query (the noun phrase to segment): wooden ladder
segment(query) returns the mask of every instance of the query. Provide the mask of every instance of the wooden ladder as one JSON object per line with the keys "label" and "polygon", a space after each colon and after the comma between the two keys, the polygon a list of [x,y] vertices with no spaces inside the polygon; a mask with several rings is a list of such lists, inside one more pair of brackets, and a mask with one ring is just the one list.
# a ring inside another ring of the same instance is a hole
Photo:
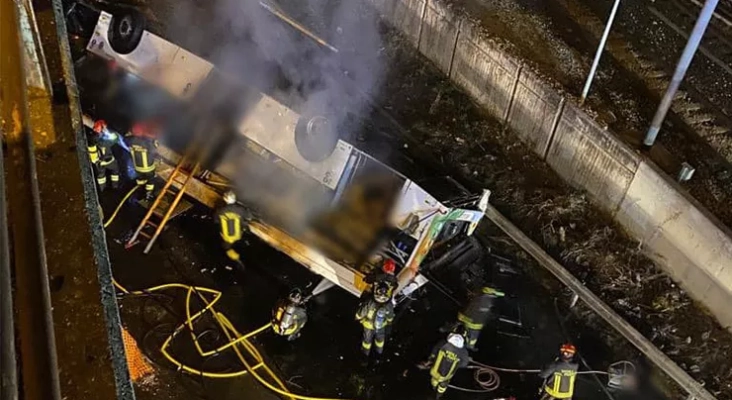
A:
{"label": "wooden ladder", "polygon": [[[181,158],[160,192],[154,201],[150,206],[145,216],[132,236],[128,241],[126,245],[127,248],[131,247],[136,244],[139,236],[147,239],[147,244],[144,250],[145,255],[149,252],[158,237],[171,217],[182,198],[188,185],[200,170],[201,166],[201,161],[197,161],[194,165],[192,169],[188,170],[185,167],[190,157],[187,155]],[[172,200],[166,210],[164,199],[167,196],[171,196]],[[178,183],[181,187],[176,190],[173,183]]]}

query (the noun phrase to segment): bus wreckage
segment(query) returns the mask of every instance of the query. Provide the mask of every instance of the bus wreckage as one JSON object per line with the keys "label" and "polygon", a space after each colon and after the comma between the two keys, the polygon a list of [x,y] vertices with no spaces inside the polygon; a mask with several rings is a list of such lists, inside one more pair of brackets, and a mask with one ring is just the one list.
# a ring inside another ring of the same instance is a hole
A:
{"label": "bus wreckage", "polygon": [[[237,192],[238,201],[255,215],[247,229],[254,235],[323,278],[314,294],[336,285],[359,297],[369,287],[363,278],[386,258],[395,260],[399,286],[397,292],[401,299],[426,283],[424,268],[464,260],[478,252],[474,241],[467,240],[483,217],[490,192],[485,189],[481,195],[469,195],[464,189],[451,192],[460,199],[442,202],[423,188],[436,179],[422,179],[427,183],[419,185],[383,162],[355,146],[353,141],[341,136],[327,114],[301,114],[272,97],[247,87],[203,58],[144,29],[143,17],[133,9],[115,9],[113,14],[76,2],[66,8],[72,39],[86,44],[74,53],[86,124],[90,128],[94,120],[105,119],[117,132],[126,132],[135,121],[154,118],[161,122],[160,153],[163,161],[158,165],[157,176],[167,181],[147,215],[162,214],[164,220],[155,224],[159,231],[147,234],[150,246],[184,194],[212,208],[219,206],[221,193],[229,186]],[[115,73],[106,68],[109,62],[116,64]]]}

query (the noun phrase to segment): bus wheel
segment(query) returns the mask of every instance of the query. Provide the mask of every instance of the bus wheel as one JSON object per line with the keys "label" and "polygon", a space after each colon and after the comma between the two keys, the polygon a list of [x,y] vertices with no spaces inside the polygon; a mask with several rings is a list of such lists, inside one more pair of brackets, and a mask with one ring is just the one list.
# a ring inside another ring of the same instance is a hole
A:
{"label": "bus wheel", "polygon": [[319,162],[324,160],[331,155],[335,148],[339,138],[337,128],[333,120],[321,115],[303,115],[299,119],[295,129],[295,142],[300,155],[307,160],[313,162]]}
{"label": "bus wheel", "polygon": [[120,54],[129,54],[138,46],[142,38],[145,28],[145,19],[141,13],[133,10],[124,10],[113,15],[108,32],[108,40],[110,45],[114,51]]}

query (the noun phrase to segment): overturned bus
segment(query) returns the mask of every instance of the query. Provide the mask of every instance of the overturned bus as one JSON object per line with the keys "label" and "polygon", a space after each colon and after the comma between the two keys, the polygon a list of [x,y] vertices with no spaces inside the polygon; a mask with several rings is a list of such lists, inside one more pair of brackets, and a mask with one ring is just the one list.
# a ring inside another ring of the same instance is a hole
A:
{"label": "overturned bus", "polygon": [[[187,195],[212,208],[219,205],[221,193],[229,186],[237,192],[239,202],[255,215],[248,228],[251,233],[323,278],[316,292],[336,285],[357,296],[369,288],[364,278],[388,257],[396,262],[400,295],[407,295],[428,282],[421,269],[427,259],[434,266],[473,250],[464,244],[482,218],[490,191],[473,195],[448,178],[438,177],[396,150],[383,157],[371,151],[371,143],[343,137],[327,112],[302,114],[278,99],[240,83],[235,77],[218,70],[212,63],[145,29],[143,17],[133,9],[114,9],[114,15],[75,1],[67,5],[71,39],[85,42],[85,49],[76,53],[76,66],[87,127],[96,119],[105,119],[121,133],[137,120],[153,118],[162,121],[161,148],[163,159],[158,168],[158,176],[167,182],[157,197]],[[182,163],[193,144],[211,148],[195,163]],[[104,68],[111,62],[115,65],[114,73]]]}

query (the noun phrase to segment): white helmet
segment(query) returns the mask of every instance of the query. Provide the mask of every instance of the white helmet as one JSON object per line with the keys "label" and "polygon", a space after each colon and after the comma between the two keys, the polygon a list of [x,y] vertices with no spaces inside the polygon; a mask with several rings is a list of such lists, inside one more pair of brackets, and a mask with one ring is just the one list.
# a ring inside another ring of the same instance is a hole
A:
{"label": "white helmet", "polygon": [[463,348],[465,343],[465,339],[464,339],[463,335],[456,333],[451,333],[448,337],[447,342],[459,348]]}
{"label": "white helmet", "polygon": [[223,201],[224,199],[225,203],[230,205],[236,203],[236,196],[234,192],[232,191],[227,191],[223,196]]}

